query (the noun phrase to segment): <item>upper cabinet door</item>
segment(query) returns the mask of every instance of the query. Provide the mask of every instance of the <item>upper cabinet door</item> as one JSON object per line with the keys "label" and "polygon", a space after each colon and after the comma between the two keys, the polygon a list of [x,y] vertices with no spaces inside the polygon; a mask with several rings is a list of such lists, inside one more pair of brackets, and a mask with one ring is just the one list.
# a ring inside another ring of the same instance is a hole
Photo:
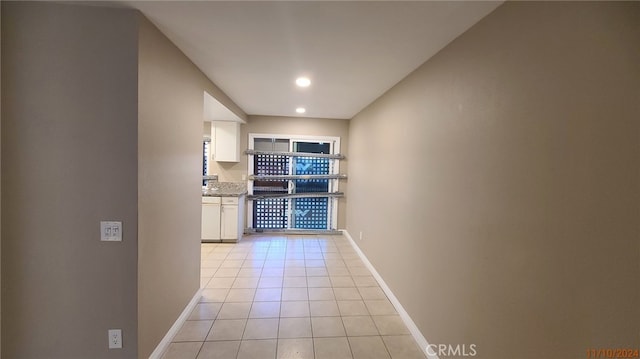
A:
{"label": "upper cabinet door", "polygon": [[240,123],[228,121],[212,121],[212,131],[214,144],[214,160],[218,162],[240,162]]}

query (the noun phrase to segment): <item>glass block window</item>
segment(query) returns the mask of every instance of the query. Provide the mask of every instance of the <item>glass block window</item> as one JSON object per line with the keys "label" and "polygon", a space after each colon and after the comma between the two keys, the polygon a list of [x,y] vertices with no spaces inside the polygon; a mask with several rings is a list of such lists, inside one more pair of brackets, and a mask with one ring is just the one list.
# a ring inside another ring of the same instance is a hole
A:
{"label": "glass block window", "polygon": [[289,174],[289,157],[281,155],[266,155],[263,154],[259,155],[254,155],[254,170],[256,175],[285,175]]}
{"label": "glass block window", "polygon": [[293,199],[293,205],[292,216],[293,228],[300,229],[327,229],[328,201],[328,197],[323,197],[319,198],[301,198]]}
{"label": "glass block window", "polygon": [[284,229],[288,228],[288,221],[287,208],[288,204],[286,199],[261,199],[257,200],[254,200],[253,222],[256,229]]}
{"label": "glass block window", "polygon": [[[254,228],[259,229],[279,229],[288,228],[288,199],[262,199],[253,201],[253,217]],[[256,155],[254,158],[254,170],[257,175],[288,175],[290,157],[279,155]],[[280,193],[284,194],[288,193],[288,181],[269,180],[267,181],[254,181],[253,194]]]}
{"label": "glass block window", "polygon": [[[294,137],[284,138],[254,138],[250,136],[251,148],[258,152],[263,151],[269,154],[251,154],[251,164],[249,168],[253,175],[266,177],[254,179],[249,193],[256,196],[252,201],[252,227],[257,230],[264,229],[278,229],[325,230],[333,228],[334,207],[335,201],[329,197],[304,197],[308,196],[324,196],[335,191],[336,180],[332,179],[303,178],[294,178],[300,176],[329,175],[334,173],[338,160],[334,159],[316,157],[315,154],[332,154],[334,142],[317,140],[298,139]],[[296,175],[292,178],[278,179],[267,176],[287,176]],[[285,196],[274,196],[260,199],[260,195],[281,194]],[[293,152],[297,154],[282,155],[278,152],[289,153]],[[286,194],[293,194],[298,195],[292,198]]]}
{"label": "glass block window", "polygon": [[[330,160],[325,158],[303,157],[297,157],[295,164],[295,174],[300,175],[325,175],[330,173]],[[329,189],[329,180],[325,179],[311,179],[309,180],[295,180],[296,193],[327,192]]]}

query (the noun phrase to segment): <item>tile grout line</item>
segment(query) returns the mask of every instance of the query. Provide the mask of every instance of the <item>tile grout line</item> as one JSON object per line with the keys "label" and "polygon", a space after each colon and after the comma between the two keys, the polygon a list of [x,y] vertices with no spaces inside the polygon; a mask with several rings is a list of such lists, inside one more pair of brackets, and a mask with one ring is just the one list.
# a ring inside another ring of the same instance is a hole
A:
{"label": "tile grout line", "polygon": [[[306,285],[305,287],[307,292],[307,307],[309,311],[309,319],[311,328],[311,341],[312,357],[315,357],[315,340],[316,338],[313,333],[313,326],[311,322],[312,317],[311,312],[311,298],[308,296],[310,287],[309,286],[309,274],[307,271],[307,260],[315,260],[320,259],[322,260],[326,271],[326,275],[329,280],[331,291],[333,298],[337,305],[338,299],[335,297],[334,284],[328,271],[327,260],[327,253],[334,253],[338,254],[341,261],[346,267],[347,272],[341,275],[353,279],[354,275],[359,273],[359,276],[372,276],[373,273],[369,271],[365,274],[361,272],[355,272],[350,269],[353,267],[359,267],[358,263],[354,263],[353,260],[358,258],[350,258],[354,256],[349,253],[350,262],[347,266],[347,259],[345,259],[343,255],[348,252],[350,246],[346,245],[338,246],[335,239],[331,238],[330,242],[331,246],[322,245],[318,245],[319,240],[305,241],[301,241],[302,252],[288,250],[292,241],[289,239],[285,240],[283,245],[277,246],[279,245],[273,246],[273,242],[269,242],[269,246],[265,255],[265,261],[266,261],[269,256],[269,250],[272,250],[272,260],[278,260],[277,258],[284,254],[284,261],[282,283],[280,290],[280,303],[282,305],[285,286],[284,281],[286,277],[284,274],[287,260],[299,260],[297,253],[301,253],[305,264],[305,275],[301,278],[304,278]],[[258,283],[255,288],[247,316],[247,321],[243,329],[242,337],[244,337],[247,327],[251,311],[256,303],[257,291],[259,286],[259,282],[263,277],[266,262],[263,262],[258,277]],[[235,282],[239,277],[239,272],[244,268],[257,268],[255,267],[244,267],[249,256],[253,252],[252,249],[256,246],[252,246],[243,257],[243,263],[235,276],[231,287],[235,284]],[[358,299],[342,299],[347,300],[355,301],[359,300],[364,302],[364,298],[360,292],[361,287],[377,287],[374,285],[368,285],[358,286],[354,280],[353,287],[344,287],[347,288],[352,288],[356,290],[360,298]],[[345,338],[349,347],[350,354],[353,355],[353,350],[344,324],[342,312],[339,311],[339,315],[337,317],[341,320],[342,327],[345,332]],[[390,356],[391,354],[387,344],[384,341],[378,327],[374,322],[377,334],[370,337],[376,337],[383,341],[383,345],[385,349],[385,353]],[[223,262],[227,259],[237,260],[238,254],[232,250],[226,253],[225,258],[221,261]],[[200,343],[199,356],[202,351],[206,342],[206,337],[211,333],[213,324],[204,340],[204,341]],[[276,357],[279,352],[280,337],[276,334]],[[282,312],[279,310],[278,333],[280,328],[280,323]],[[226,300],[230,294],[230,290],[234,288],[229,287],[229,291],[226,295],[223,304],[226,303]],[[214,322],[217,320],[219,313],[214,317]],[[373,320],[373,316],[370,312],[368,316]],[[231,253],[235,254],[234,258],[230,258]],[[218,267],[216,271],[222,267],[222,262]],[[340,335],[334,338],[342,337]],[[329,257],[336,257],[333,255]],[[368,307],[367,308],[367,312],[369,312]],[[305,339],[301,337],[298,339]],[[243,338],[239,340],[242,342]],[[210,249],[209,254],[212,252]],[[262,257],[261,255],[257,257]],[[339,274],[341,273],[333,272]],[[300,317],[304,318],[308,317]]]}
{"label": "tile grout line", "polygon": [[[349,341],[349,337],[347,332],[346,327],[344,324],[343,316],[338,307],[339,312],[340,316],[340,320],[342,324],[343,328],[345,332],[345,337],[347,341],[347,346],[348,344],[352,359],[354,356],[353,350],[351,346],[351,342]],[[344,263],[344,257],[343,257],[341,252],[339,252],[341,258]],[[333,282],[332,284],[332,289],[333,287]],[[336,302],[337,304],[337,300],[336,298]]]}
{"label": "tile grout line", "polygon": [[[276,343],[275,358],[273,359],[277,358],[278,354],[278,349],[280,336],[279,333],[281,321],[282,307],[283,288],[284,288],[282,284],[280,291],[281,292],[280,296],[280,300],[278,319],[278,324],[276,334]],[[284,281],[284,266],[283,268],[283,283]],[[285,257],[286,259],[286,255],[285,253]],[[271,247],[271,242],[270,245]],[[286,246],[285,249],[286,251]]]}

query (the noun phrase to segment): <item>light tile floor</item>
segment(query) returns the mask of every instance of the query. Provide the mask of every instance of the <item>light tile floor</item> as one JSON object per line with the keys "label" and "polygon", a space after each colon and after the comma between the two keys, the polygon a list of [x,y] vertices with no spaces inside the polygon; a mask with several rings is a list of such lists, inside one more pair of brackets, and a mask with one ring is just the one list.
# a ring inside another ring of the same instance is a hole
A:
{"label": "light tile floor", "polygon": [[211,358],[302,359],[381,358],[402,359],[425,358],[390,302],[346,238],[342,236],[247,236],[238,244],[202,244],[201,278],[202,298],[164,354],[163,359],[200,359]]}

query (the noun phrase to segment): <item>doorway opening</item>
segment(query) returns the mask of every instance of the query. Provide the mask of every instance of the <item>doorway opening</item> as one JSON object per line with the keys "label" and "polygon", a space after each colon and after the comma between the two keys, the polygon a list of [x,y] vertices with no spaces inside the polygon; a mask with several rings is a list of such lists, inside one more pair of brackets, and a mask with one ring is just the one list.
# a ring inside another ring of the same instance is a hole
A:
{"label": "doorway opening", "polygon": [[339,180],[346,177],[339,174],[339,160],[345,157],[339,154],[340,146],[340,137],[319,137],[249,134],[248,162],[249,182],[248,229],[254,231],[337,231],[338,199],[343,195],[339,190]]}

